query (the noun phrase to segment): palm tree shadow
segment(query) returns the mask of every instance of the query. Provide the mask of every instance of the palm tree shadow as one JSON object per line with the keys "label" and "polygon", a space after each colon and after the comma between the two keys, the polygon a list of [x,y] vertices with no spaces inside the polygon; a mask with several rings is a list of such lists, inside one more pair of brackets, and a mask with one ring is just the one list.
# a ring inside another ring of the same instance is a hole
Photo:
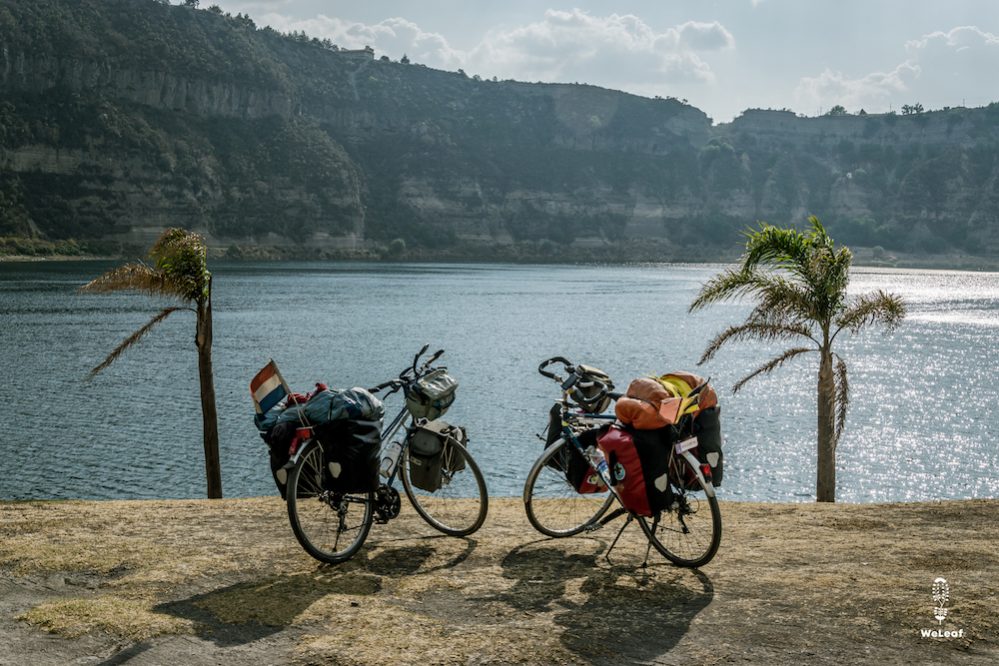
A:
{"label": "palm tree shadow", "polygon": [[598,560],[605,546],[590,554],[569,554],[548,540],[544,545],[526,544],[511,551],[502,562],[503,576],[514,580],[514,586],[487,600],[501,601],[519,610],[530,612],[554,612],[554,623],[564,629],[560,638],[567,649],[592,663],[628,663],[645,662],[670,651],[688,631],[691,622],[712,600],[714,592],[710,579],[701,571],[655,567],[651,570],[616,565],[600,566]]}
{"label": "palm tree shadow", "polygon": [[154,607],[154,611],[190,620],[194,623],[196,635],[223,648],[249,643],[282,631],[294,622],[297,617],[315,602],[329,595],[372,595],[381,590],[380,576],[360,571],[355,567],[334,570],[320,566],[314,571],[268,577],[241,582],[181,600],[164,603]]}
{"label": "palm tree shadow", "polygon": [[246,644],[282,631],[315,602],[329,595],[374,595],[382,589],[382,577],[399,577],[451,568],[468,558],[477,546],[476,540],[465,538],[461,550],[441,563],[425,568],[426,563],[439,554],[438,537],[424,537],[415,547],[410,539],[403,545],[388,547],[384,541],[378,553],[372,556],[369,551],[363,551],[347,562],[337,565],[319,565],[312,571],[266,577],[241,582],[181,600],[164,603],[155,607],[154,611],[190,620],[194,623],[196,636],[224,647]]}

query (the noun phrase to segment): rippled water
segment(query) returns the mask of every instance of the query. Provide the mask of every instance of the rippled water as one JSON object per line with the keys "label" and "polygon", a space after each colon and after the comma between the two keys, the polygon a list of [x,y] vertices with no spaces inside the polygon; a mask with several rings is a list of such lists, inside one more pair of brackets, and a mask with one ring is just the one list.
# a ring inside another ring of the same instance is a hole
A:
{"label": "rippled water", "polygon": [[[215,370],[219,407],[224,489],[227,497],[274,493],[264,446],[254,430],[247,384],[254,372],[273,356],[296,389],[320,380],[339,386],[373,385],[397,373],[423,341],[448,349],[445,359],[462,386],[448,419],[468,426],[472,450],[484,470],[492,495],[519,495],[529,466],[542,448],[536,437],[558,388],[535,373],[539,361],[556,353],[604,368],[623,385],[638,374],[692,368],[711,335],[744,316],[748,306],[728,303],[691,316],[685,310],[702,282],[719,269],[711,266],[583,267],[468,265],[298,264],[217,264],[215,268]],[[0,399],[5,412],[0,429],[0,498],[98,498],[197,497],[205,494],[193,315],[175,314],[96,380],[84,382],[86,371],[163,303],[133,295],[79,295],[75,288],[108,266],[91,263],[0,264],[0,361],[4,370]],[[902,294],[910,304],[910,317],[893,337],[870,333],[844,340],[840,350],[850,365],[853,402],[839,453],[838,498],[862,502],[998,496],[999,388],[999,273],[857,270],[850,287],[855,291],[883,288]],[[724,498],[767,501],[808,500],[814,496],[815,361],[796,361],[733,397],[727,388],[778,349],[741,344],[726,350],[698,373],[711,376],[722,400],[726,456]]]}

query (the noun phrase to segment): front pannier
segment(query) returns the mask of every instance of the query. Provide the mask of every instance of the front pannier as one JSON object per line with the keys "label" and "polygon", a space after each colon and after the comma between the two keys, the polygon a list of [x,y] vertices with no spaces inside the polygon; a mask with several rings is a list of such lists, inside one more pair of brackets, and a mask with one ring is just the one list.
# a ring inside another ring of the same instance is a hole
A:
{"label": "front pannier", "polygon": [[443,415],[454,401],[458,384],[457,380],[448,374],[445,369],[440,368],[407,385],[404,389],[407,408],[415,418],[436,419]]}
{"label": "front pannier", "polygon": [[441,487],[444,472],[453,473],[465,468],[464,457],[455,445],[466,445],[467,437],[464,429],[441,420],[428,421],[425,417],[417,420],[409,432],[409,474],[411,483],[418,488],[432,493]]}

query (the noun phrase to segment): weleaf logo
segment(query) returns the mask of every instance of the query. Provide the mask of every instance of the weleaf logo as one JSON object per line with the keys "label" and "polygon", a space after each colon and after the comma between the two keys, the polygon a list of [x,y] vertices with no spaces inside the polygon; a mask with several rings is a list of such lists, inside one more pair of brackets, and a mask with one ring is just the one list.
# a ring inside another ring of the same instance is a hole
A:
{"label": "weleaf logo", "polygon": [[[950,588],[946,578],[938,577],[933,580],[931,588],[932,599],[934,603],[934,617],[938,623],[938,627],[943,624],[948,615],[947,605],[950,600]],[[921,638],[948,639],[965,637],[965,630],[962,628],[954,630],[946,630],[939,628],[932,629],[920,629]]]}
{"label": "weleaf logo", "polygon": [[933,581],[932,590],[932,598],[935,604],[934,611],[934,616],[941,625],[946,618],[948,613],[947,604],[949,601],[949,585],[946,579],[942,577],[938,577]]}

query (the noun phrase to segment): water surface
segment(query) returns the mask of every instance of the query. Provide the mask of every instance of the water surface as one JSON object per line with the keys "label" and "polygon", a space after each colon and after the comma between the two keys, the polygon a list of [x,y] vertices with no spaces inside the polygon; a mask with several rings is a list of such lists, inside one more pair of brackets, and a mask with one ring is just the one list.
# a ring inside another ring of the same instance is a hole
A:
{"label": "water surface", "polygon": [[[253,426],[247,381],[272,356],[296,390],[320,380],[338,386],[373,385],[395,375],[423,342],[447,349],[446,362],[462,386],[447,419],[466,426],[492,495],[519,495],[528,469],[543,446],[536,438],[558,387],[535,372],[541,359],[557,354],[604,368],[624,386],[635,376],[684,368],[712,378],[722,400],[726,463],[724,499],[802,502],[814,498],[816,361],[798,360],[732,396],[731,384],[780,350],[756,344],[733,345],[700,369],[694,366],[711,335],[746,316],[746,304],[723,304],[691,316],[686,309],[701,285],[719,266],[544,266],[424,264],[215,264],[214,353],[225,495],[247,496],[274,493],[264,446]],[[204,496],[204,479],[193,314],[176,313],[94,381],[85,381],[87,370],[166,302],[135,295],[80,295],[75,289],[110,265],[98,262],[0,264],[0,362],[5,371],[0,396],[5,412],[0,431],[0,498],[135,498]],[[882,288],[902,294],[910,305],[910,316],[893,337],[870,333],[842,340],[839,350],[849,364],[853,399],[846,432],[839,446],[838,495],[841,500],[867,502],[998,496],[999,388],[999,275],[990,272],[855,270],[852,292]]]}

